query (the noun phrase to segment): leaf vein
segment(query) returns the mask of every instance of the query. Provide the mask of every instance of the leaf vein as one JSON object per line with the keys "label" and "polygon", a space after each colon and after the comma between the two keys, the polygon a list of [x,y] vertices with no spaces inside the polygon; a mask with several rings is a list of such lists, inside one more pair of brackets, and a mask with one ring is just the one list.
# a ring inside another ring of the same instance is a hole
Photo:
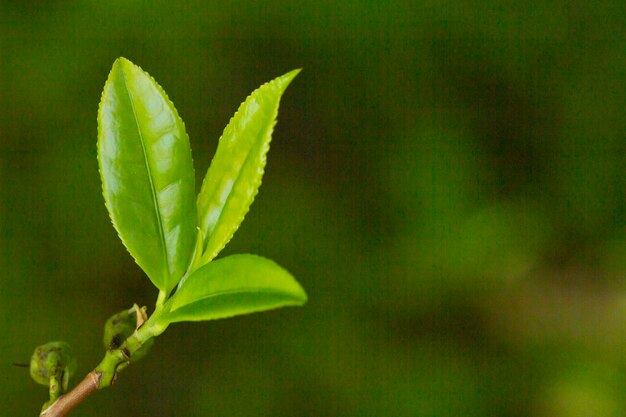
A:
{"label": "leaf vein", "polygon": [[226,295],[239,294],[250,294],[254,293],[263,294],[267,294],[282,295],[288,298],[296,300],[301,300],[298,297],[286,291],[283,291],[271,288],[244,288],[246,287],[236,289],[219,291],[211,294],[194,299],[191,301],[180,306],[174,308],[170,311],[174,312],[182,308],[198,302],[205,301],[214,298]]}
{"label": "leaf vein", "polygon": [[142,148],[145,165],[147,171],[150,188],[156,216],[157,223],[159,230],[159,235],[163,252],[166,268],[167,278],[170,274],[168,252],[165,242],[164,230],[161,217],[161,212],[154,183],[153,181],[152,174],[142,130],[140,125],[132,95],[129,89],[125,73],[122,69],[122,78],[124,82],[125,89],[128,96],[139,136],[140,142]]}

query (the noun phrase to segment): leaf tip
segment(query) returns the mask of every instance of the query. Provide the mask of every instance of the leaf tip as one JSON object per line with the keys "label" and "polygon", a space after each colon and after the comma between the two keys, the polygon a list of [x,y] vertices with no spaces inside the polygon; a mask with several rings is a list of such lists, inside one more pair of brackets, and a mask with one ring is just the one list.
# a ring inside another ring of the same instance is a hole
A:
{"label": "leaf tip", "polygon": [[140,68],[135,64],[126,58],[124,57],[119,57],[114,61],[111,73],[119,72],[125,77],[132,77],[132,75],[137,73],[138,71],[142,72]]}
{"label": "leaf tip", "polygon": [[131,61],[124,57],[118,57],[114,62],[113,67],[120,66],[122,66],[133,65]]}
{"label": "leaf tip", "polygon": [[301,306],[305,305],[308,301],[308,297],[305,291],[301,287],[301,293],[299,294],[298,295],[296,306]]}
{"label": "leaf tip", "polygon": [[308,302],[308,297],[304,289],[295,279],[296,278],[291,277],[295,286],[295,288],[293,288],[293,305],[298,306],[302,306]]}
{"label": "leaf tip", "polygon": [[288,87],[288,86],[293,80],[302,70],[302,68],[298,68],[289,72],[278,78],[279,82],[284,90]]}

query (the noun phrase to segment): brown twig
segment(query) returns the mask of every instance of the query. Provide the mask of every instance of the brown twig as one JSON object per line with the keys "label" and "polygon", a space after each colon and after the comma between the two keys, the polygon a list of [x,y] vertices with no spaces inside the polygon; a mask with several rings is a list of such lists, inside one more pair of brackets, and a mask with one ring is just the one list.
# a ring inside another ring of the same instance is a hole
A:
{"label": "brown twig", "polygon": [[52,404],[47,408],[41,412],[40,417],[61,417],[66,416],[68,412],[81,402],[88,396],[98,389],[100,384],[100,380],[102,376],[102,372],[92,371],[73,389],[69,392],[61,396]]}

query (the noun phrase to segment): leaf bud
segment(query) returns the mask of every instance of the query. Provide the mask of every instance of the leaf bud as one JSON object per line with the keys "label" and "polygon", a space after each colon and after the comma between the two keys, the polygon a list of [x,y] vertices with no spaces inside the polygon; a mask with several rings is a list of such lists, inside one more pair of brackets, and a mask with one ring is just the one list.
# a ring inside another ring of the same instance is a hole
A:
{"label": "leaf bud", "polygon": [[[145,307],[139,308],[136,304],[132,308],[121,311],[110,317],[105,324],[103,340],[104,345],[107,350],[116,350],[123,346],[124,343],[146,319]],[[130,359],[131,362],[135,362],[142,358],[146,354],[154,341],[150,339],[138,350],[133,353]]]}
{"label": "leaf bud", "polygon": [[48,386],[51,384],[60,384],[63,392],[67,391],[70,377],[76,372],[77,363],[71,352],[70,345],[62,341],[56,341],[47,343],[36,348],[31,358],[30,367],[30,372],[31,376],[37,383]]}

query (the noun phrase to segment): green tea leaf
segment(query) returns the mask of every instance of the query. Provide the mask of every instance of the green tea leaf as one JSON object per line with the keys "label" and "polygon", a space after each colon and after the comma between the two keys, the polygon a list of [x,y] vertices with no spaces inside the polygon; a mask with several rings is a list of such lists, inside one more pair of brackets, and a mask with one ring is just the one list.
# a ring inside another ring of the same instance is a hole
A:
{"label": "green tea leaf", "polygon": [[98,157],[105,202],[113,223],[127,249],[157,288],[168,293],[176,284],[187,270],[196,241],[197,232],[196,228],[195,181],[189,140],[183,123],[174,106],[160,86],[140,68],[124,58],[119,58],[114,64],[104,88],[98,115]]}
{"label": "green tea leaf", "polygon": [[289,273],[272,261],[255,255],[245,255],[230,256],[206,264],[191,274],[166,305],[166,311],[158,320],[163,326],[173,322],[188,321],[200,321],[224,318],[288,306],[295,306],[305,304],[307,298],[303,289]]}
{"label": "green tea leaf", "polygon": [[223,249],[239,226],[253,201],[261,183],[272,133],[276,120],[280,98],[287,87],[300,70],[294,70],[265,84],[253,92],[241,105],[225,129],[219,141],[218,147],[204,180],[197,202],[200,227],[205,238],[202,264],[209,262]]}

